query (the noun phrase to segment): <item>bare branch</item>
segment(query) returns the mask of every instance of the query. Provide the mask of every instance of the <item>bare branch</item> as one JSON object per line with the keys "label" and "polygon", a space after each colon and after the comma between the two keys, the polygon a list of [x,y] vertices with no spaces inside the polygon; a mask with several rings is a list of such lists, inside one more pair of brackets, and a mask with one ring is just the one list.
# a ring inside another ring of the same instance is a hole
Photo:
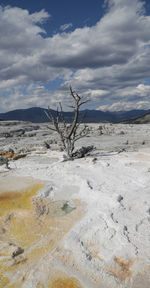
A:
{"label": "bare branch", "polygon": [[67,107],[75,109],[75,106],[71,105],[67,105]]}
{"label": "bare branch", "polygon": [[89,130],[84,130],[86,131],[80,131],[82,132],[77,135],[76,136],[74,140],[75,142],[80,139],[87,136],[89,134]]}
{"label": "bare branch", "polygon": [[64,128],[66,129],[66,122],[64,118],[62,107],[61,102],[59,102],[60,112],[61,119],[63,123]]}
{"label": "bare branch", "polygon": [[71,86],[70,87],[70,92],[71,96],[75,99],[73,100],[76,100],[74,93]]}
{"label": "bare branch", "polygon": [[77,98],[80,100],[82,97],[80,96],[76,93]]}
{"label": "bare branch", "polygon": [[46,127],[49,129],[53,131],[57,132],[57,130],[53,128],[50,127]]}
{"label": "bare branch", "polygon": [[50,121],[53,122],[54,120],[52,115],[50,114],[45,110],[46,111],[44,111]]}
{"label": "bare branch", "polygon": [[59,118],[60,114],[58,110],[58,106],[57,109],[57,115],[56,119],[57,123],[59,122]]}
{"label": "bare branch", "polygon": [[82,102],[79,104],[79,107],[84,104],[90,101],[91,100],[86,100]]}
{"label": "bare branch", "polygon": [[79,110],[80,106],[88,102],[90,100],[86,100],[81,102],[82,97],[73,91],[72,87],[70,85],[70,94],[73,99],[74,103],[74,105],[72,105],[68,106],[74,109],[74,116],[73,120],[71,124],[67,124],[64,118],[64,115],[62,107],[61,102],[59,102],[59,107],[57,107],[56,117],[54,117],[49,107],[48,108],[48,113],[46,110],[45,112],[47,116],[52,123],[54,127],[54,128],[49,127],[51,130],[56,131],[59,135],[65,151],[67,152],[68,157],[72,159],[74,157],[74,153],[73,153],[75,146],[75,142],[81,138],[85,137],[89,132],[89,131],[86,126],[81,130],[81,128],[79,132],[78,129],[80,125],[83,121],[85,117],[86,113],[87,112],[84,113],[79,122],[78,123],[79,117]]}
{"label": "bare branch", "polygon": [[77,130],[78,128],[79,127],[82,122],[83,124],[83,120],[86,118],[87,112],[86,110],[83,114],[83,115],[80,120],[77,124],[76,127],[77,125]]}

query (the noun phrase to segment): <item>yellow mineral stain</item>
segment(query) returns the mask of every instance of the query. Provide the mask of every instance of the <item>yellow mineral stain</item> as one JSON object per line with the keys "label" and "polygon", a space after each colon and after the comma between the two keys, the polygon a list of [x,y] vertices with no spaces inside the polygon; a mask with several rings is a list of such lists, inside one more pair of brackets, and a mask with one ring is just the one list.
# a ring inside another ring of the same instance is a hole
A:
{"label": "yellow mineral stain", "polygon": [[130,269],[134,262],[132,259],[130,259],[127,261],[122,260],[118,257],[113,258],[119,267],[113,267],[108,271],[113,275],[117,278],[118,278],[122,281],[126,280],[126,278],[130,278],[131,277],[133,273],[134,272],[130,270]]}
{"label": "yellow mineral stain", "polygon": [[41,184],[34,184],[34,185],[26,189],[24,189],[20,191],[5,191],[4,193],[0,193],[0,217],[5,216],[19,209],[26,210],[32,209],[33,203],[32,205],[31,197],[35,195],[38,190],[44,186]]}
{"label": "yellow mineral stain", "polygon": [[81,284],[80,284],[79,280],[74,277],[70,277],[65,273],[61,271],[57,270],[59,271],[54,271],[54,275],[50,282],[48,286],[48,288],[82,288]]}
{"label": "yellow mineral stain", "polygon": [[16,286],[16,283],[11,285],[10,286],[10,282],[7,276],[5,276],[5,274],[7,271],[7,267],[3,265],[0,264],[0,288],[20,288],[20,286]]}
{"label": "yellow mineral stain", "polygon": [[9,281],[9,279],[5,276],[4,275],[5,271],[6,272],[4,267],[1,265],[0,266],[0,288],[3,288],[8,287]]}
{"label": "yellow mineral stain", "polygon": [[60,279],[54,280],[54,281],[50,287],[51,288],[81,288],[81,286],[78,280],[74,278],[70,278],[66,279]]}
{"label": "yellow mineral stain", "polygon": [[89,251],[92,258],[97,258],[101,260],[101,261],[105,261],[103,257],[99,255],[100,253],[100,248],[95,245],[95,242],[94,244],[91,240],[88,245]]}
{"label": "yellow mineral stain", "polygon": [[40,283],[38,283],[36,288],[44,288],[44,285]]}
{"label": "yellow mineral stain", "polygon": [[99,255],[100,251],[99,249],[94,249],[90,251],[90,254],[92,258],[97,258],[101,260],[101,261],[105,261],[103,257]]}
{"label": "yellow mineral stain", "polygon": [[[0,193],[0,247],[2,246],[3,248],[3,243],[11,242],[11,241],[17,245],[21,243],[17,243],[17,236],[21,231],[24,236],[22,237],[27,239],[28,235],[25,235],[25,231],[23,229],[23,225],[25,224],[27,227],[27,222],[25,219],[28,219],[29,223],[30,214],[32,210],[33,206],[31,198],[36,195],[36,192],[44,186],[40,183],[32,185],[32,186],[17,192],[15,191],[5,191],[4,193]],[[12,288],[17,286],[15,285],[17,284],[11,285],[9,285],[9,279],[5,275],[8,270],[11,270],[11,267],[9,267],[9,263],[7,263],[7,257],[10,261],[11,256],[9,252],[8,246],[4,247],[1,251],[0,256],[7,256],[2,260],[0,260],[0,288],[4,287],[8,287]],[[22,226],[17,228],[17,220],[19,220],[20,214],[25,215],[24,223],[22,221]],[[15,222],[14,218],[15,220],[16,218],[16,224]],[[12,234],[12,232],[13,228],[14,230]],[[18,214],[18,219],[17,217]]]}
{"label": "yellow mineral stain", "polygon": [[[20,288],[25,281],[30,277],[31,273],[35,268],[40,270],[41,260],[49,255],[48,259],[51,259],[51,253],[58,248],[60,242],[63,237],[81,217],[84,213],[83,204],[77,200],[73,200],[77,208],[68,214],[62,214],[62,209],[60,203],[53,202],[46,199],[45,201],[34,197],[39,189],[44,186],[40,183],[31,186],[23,190],[17,191],[5,191],[0,193],[0,256],[3,257],[0,261],[0,288],[6,287],[11,288],[15,287]],[[59,278],[52,282],[51,287],[81,288],[80,287],[78,280],[73,278]],[[20,247],[25,251],[20,255],[12,257],[11,245],[15,245],[15,247]],[[48,287],[45,282],[41,283],[39,278],[39,283],[37,287]],[[51,266],[47,263],[49,266],[49,274],[51,270]],[[13,277],[13,281],[11,281],[12,275]],[[16,276],[14,281],[14,275]],[[20,275],[18,279],[18,275]],[[36,279],[38,283],[38,279]],[[39,262],[39,269],[38,267]]]}
{"label": "yellow mineral stain", "polygon": [[[55,248],[57,247],[59,242],[63,237],[82,216],[84,214],[83,205],[78,200],[74,200],[75,205],[76,204],[77,208],[70,213],[60,217],[61,216],[54,216],[54,213],[50,212],[53,211],[55,206],[55,214],[57,215],[61,214],[56,209],[57,205],[53,202],[49,201],[49,207],[50,211],[49,214],[44,215],[46,214],[40,216],[38,223],[40,231],[39,234],[39,241],[32,251],[30,251],[28,255],[30,259],[35,260],[45,256],[46,255]],[[59,206],[58,205],[58,210],[60,210]]]}
{"label": "yellow mineral stain", "polygon": [[9,238],[12,242],[15,240],[15,244],[24,248],[26,248],[36,242],[41,238],[41,234],[43,229],[44,228],[39,225],[38,226],[38,222],[32,210],[30,211],[25,211],[18,211],[18,213],[15,213],[14,217],[11,219],[10,224],[8,229],[8,233],[6,232]]}

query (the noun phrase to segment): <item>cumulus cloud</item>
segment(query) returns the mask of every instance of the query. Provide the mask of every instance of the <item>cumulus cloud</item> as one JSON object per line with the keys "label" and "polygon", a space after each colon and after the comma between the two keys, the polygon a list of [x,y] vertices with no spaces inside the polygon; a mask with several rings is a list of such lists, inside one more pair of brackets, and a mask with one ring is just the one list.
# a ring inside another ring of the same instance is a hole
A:
{"label": "cumulus cloud", "polygon": [[[125,64],[136,54],[141,47],[149,43],[150,39],[149,35],[150,21],[150,17],[141,15],[142,11],[139,6],[139,2],[134,0],[132,1],[132,5],[130,5],[128,0],[122,1],[114,1],[114,5],[100,21],[94,27],[86,27],[74,30],[73,32],[62,35],[57,34],[52,41],[49,39],[50,52],[42,59],[49,62],[55,67],[66,67],[78,69],[85,68],[94,68]],[[143,9],[142,5],[141,9]]]}
{"label": "cumulus cloud", "polygon": [[[150,109],[150,86],[148,85],[140,84],[136,87],[129,87],[122,89],[118,89],[116,92],[117,95],[116,95],[114,103],[111,104],[101,105],[97,108],[97,110],[108,111],[108,110],[113,111],[123,110],[142,109],[146,110]],[[117,99],[121,99],[121,101],[117,101]]]}
{"label": "cumulus cloud", "polygon": [[[127,110],[129,106],[140,107],[139,104],[145,106],[150,98],[150,92],[149,85],[145,85],[145,81],[149,79],[150,55],[150,17],[145,14],[143,1],[137,0],[104,0],[106,14],[93,27],[88,27],[78,28],[71,32],[66,32],[72,25],[71,23],[65,24],[60,27],[62,32],[49,37],[46,32],[42,27],[42,23],[48,20],[50,15],[44,10],[30,14],[27,10],[15,7],[0,7],[0,97],[0,106],[2,110],[10,110],[11,106],[47,105],[48,100],[47,95],[50,95],[49,104],[53,105],[58,98],[66,105],[69,98],[65,94],[70,84],[84,96],[91,99],[91,107],[116,107],[120,108],[121,103],[129,103],[123,107]],[[60,79],[64,82],[53,94],[45,88],[36,88],[42,87],[49,81],[57,80]]]}
{"label": "cumulus cloud", "polygon": [[150,96],[150,86],[149,85],[139,84],[137,87],[137,89],[138,93],[142,96],[146,96],[146,98],[149,94]]}
{"label": "cumulus cloud", "polygon": [[71,23],[66,23],[68,24],[64,24],[60,26],[60,30],[63,31],[65,31],[72,27],[74,25]]}
{"label": "cumulus cloud", "polygon": [[98,107],[97,110],[106,111],[122,111],[126,110],[127,111],[131,110],[140,109],[145,110],[150,109],[150,102],[148,101],[129,102],[122,102],[118,101],[120,102],[115,102],[114,104],[110,105],[103,105]]}
{"label": "cumulus cloud", "polygon": [[0,98],[0,105],[2,110],[5,111],[18,109],[34,107],[38,106],[47,108],[49,104],[52,108],[56,108],[56,104],[55,103],[56,99],[52,93],[42,85],[35,84],[31,84],[29,85],[18,85],[17,88],[6,89],[4,95],[3,93],[3,97]]}

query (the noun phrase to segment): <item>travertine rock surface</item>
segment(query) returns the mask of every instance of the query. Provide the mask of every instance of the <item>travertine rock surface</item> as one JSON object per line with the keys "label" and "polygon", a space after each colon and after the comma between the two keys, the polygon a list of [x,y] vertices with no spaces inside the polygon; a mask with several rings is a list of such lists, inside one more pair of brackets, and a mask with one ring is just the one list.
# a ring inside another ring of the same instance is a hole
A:
{"label": "travertine rock surface", "polygon": [[[28,288],[33,287],[37,288],[41,287],[56,288],[60,287],[89,288],[150,288],[150,282],[150,138],[150,125],[96,124],[90,124],[90,135],[79,142],[77,147],[93,144],[96,148],[85,158],[69,161],[63,161],[64,152],[60,151],[60,140],[56,134],[47,129],[48,124],[38,124],[1,121],[0,126],[0,154],[8,159],[8,168],[3,161],[0,167],[0,288],[5,287]],[[14,159],[15,154],[25,156]]]}

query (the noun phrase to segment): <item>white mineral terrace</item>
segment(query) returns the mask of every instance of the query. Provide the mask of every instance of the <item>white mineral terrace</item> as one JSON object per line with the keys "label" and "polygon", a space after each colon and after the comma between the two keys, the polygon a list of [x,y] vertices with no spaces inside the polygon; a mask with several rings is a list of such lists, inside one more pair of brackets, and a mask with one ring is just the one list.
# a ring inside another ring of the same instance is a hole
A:
{"label": "white mineral terrace", "polygon": [[[108,149],[96,149],[87,157],[70,161],[63,162],[63,152],[43,148],[41,144],[30,151],[26,157],[10,161],[8,170],[5,165],[0,166],[0,287],[17,288],[82,288],[150,288],[150,146],[148,140],[150,134],[146,136],[147,145],[136,145],[137,135],[127,135],[123,140],[121,135],[115,147],[119,147],[119,141],[135,141],[135,145],[120,153],[119,149],[111,149],[115,136],[106,135]],[[138,130],[150,132],[150,127],[145,125]],[[85,142],[92,143],[92,137],[87,137]],[[145,135],[141,133],[140,143],[145,139]],[[100,147],[100,136],[95,138]],[[104,138],[102,138],[102,145],[104,145]],[[128,130],[126,124],[124,130]]]}

